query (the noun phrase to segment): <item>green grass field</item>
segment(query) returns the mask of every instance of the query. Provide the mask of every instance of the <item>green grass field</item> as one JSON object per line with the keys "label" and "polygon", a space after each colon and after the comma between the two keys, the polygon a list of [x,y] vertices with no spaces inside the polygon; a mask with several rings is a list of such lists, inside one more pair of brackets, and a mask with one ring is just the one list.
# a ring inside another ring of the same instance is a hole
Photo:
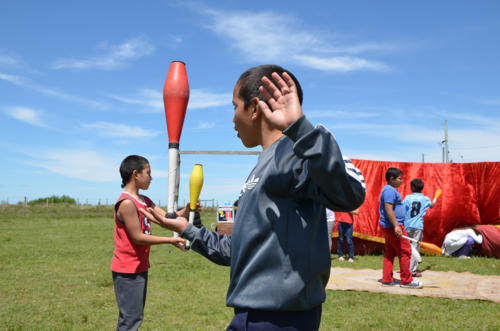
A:
{"label": "green grass field", "polygon": [[[35,206],[24,209],[20,206],[5,206],[0,206],[0,272],[0,330],[111,330],[115,328],[117,311],[109,267],[113,251],[113,233],[114,225],[111,207],[71,206]],[[233,316],[233,310],[225,306],[225,296],[229,280],[229,268],[218,266],[192,252],[184,253],[169,245],[152,246],[147,303],[142,330],[224,330]],[[323,309],[322,330],[397,329],[424,330],[449,330],[453,329],[500,330],[500,304],[486,301],[472,300],[455,300],[438,298],[405,296],[348,291],[329,291]],[[500,275],[500,263],[498,259],[476,258],[466,260],[438,257],[424,257],[423,269],[464,272],[492,275]],[[349,267],[381,269],[382,256],[359,256]],[[207,210],[202,216],[206,226],[215,221],[215,213]],[[159,235],[171,234],[155,226],[152,233]],[[332,266],[347,266],[335,259]]]}

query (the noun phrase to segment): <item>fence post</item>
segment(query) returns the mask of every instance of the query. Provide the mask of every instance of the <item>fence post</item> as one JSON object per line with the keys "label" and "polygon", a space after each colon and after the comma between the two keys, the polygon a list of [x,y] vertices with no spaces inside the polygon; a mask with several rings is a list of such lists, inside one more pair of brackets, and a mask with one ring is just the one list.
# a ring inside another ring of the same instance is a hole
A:
{"label": "fence post", "polygon": [[23,216],[26,217],[27,200],[27,199],[26,195],[24,198],[23,211]]}

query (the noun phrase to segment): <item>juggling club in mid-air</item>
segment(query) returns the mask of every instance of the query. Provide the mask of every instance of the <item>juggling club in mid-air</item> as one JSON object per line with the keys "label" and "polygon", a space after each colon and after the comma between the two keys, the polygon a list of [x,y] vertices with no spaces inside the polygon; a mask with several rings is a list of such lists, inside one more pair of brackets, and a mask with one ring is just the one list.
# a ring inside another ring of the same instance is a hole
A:
{"label": "juggling club in mid-air", "polygon": [[435,204],[437,200],[441,195],[442,194],[442,190],[443,189],[439,188],[435,191],[435,193],[432,203]]}
{"label": "juggling club in mid-air", "polygon": [[[200,194],[203,184],[203,169],[201,164],[195,164],[190,178],[190,203],[189,224],[193,224],[196,212],[198,202]],[[190,248],[190,243],[188,240],[185,245],[185,248],[188,249]]]}
{"label": "juggling club in mid-air", "polygon": [[[176,212],[178,203],[178,199],[180,171],[180,163],[179,142],[183,126],[187,106],[189,98],[189,87],[185,65],[182,61],[172,61],[168,72],[163,91],[163,96],[168,135],[169,139],[169,159],[168,182],[168,195],[167,218],[176,218]],[[174,231],[174,236],[178,235]]]}

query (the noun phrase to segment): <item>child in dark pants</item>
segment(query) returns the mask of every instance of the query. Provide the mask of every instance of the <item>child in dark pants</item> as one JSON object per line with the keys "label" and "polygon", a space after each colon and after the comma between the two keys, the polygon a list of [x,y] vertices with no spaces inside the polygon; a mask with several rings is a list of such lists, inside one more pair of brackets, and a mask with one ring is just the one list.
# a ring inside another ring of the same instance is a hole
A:
{"label": "child in dark pants", "polygon": [[[137,330],[142,323],[146,298],[148,277],[150,245],[159,244],[171,244],[180,248],[184,246],[185,240],[181,238],[174,238],[160,237],[151,235],[151,226],[149,221],[139,210],[147,208],[153,208],[164,215],[165,211],[156,206],[147,196],[139,194],[140,189],[147,190],[152,179],[150,165],[146,158],[136,155],[130,155],[123,160],[120,167],[120,172],[122,179],[122,186],[124,190],[115,205],[115,236],[115,248],[111,266],[116,298],[119,310],[119,316],[116,330]],[[178,215],[186,215],[186,209],[180,211]]]}
{"label": "child in dark pants", "polygon": [[401,281],[399,286],[409,288],[423,288],[422,282],[414,280],[410,271],[411,247],[409,241],[400,236],[407,235],[404,225],[405,215],[406,211],[399,193],[396,189],[402,184],[402,171],[397,168],[389,168],[385,176],[387,184],[382,190],[380,198],[379,212],[381,216],[379,221],[382,232],[385,238],[385,250],[383,268],[382,286],[392,286],[398,284],[393,277],[393,266],[394,258],[397,256],[399,260]]}
{"label": "child in dark pants", "polygon": [[344,243],[344,237],[347,242],[348,248],[348,262],[354,262],[354,254],[353,231],[354,215],[359,215],[359,209],[355,210],[350,212],[336,212],[335,215],[337,221],[338,227],[338,235],[339,233],[337,252],[339,257],[339,261],[344,261],[343,253]]}

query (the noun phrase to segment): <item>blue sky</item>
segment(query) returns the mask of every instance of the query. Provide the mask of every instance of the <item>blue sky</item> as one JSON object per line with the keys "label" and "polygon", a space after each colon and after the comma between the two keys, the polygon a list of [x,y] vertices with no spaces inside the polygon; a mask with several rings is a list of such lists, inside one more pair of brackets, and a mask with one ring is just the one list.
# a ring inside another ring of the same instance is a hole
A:
{"label": "blue sky", "polygon": [[[56,194],[66,194],[88,203],[114,201],[121,191],[118,168],[122,159],[129,154],[142,154],[151,161],[153,181],[147,193],[154,201],[165,203],[167,198],[168,142],[161,90],[172,59],[186,62],[191,94],[180,143],[181,150],[245,150],[233,128],[232,90],[238,76],[249,67],[265,63],[281,64],[298,76],[304,91],[304,112],[314,124],[322,123],[334,133],[344,154],[352,158],[417,162],[441,162],[441,142],[444,137],[444,120],[448,121],[450,158],[455,162],[500,161],[500,3],[496,1],[350,1],[250,1],[246,2],[224,1],[19,1],[1,1],[0,8],[0,147],[2,153],[0,199],[11,203]],[[233,202],[258,157],[253,156],[181,155],[180,203],[188,199],[189,176],[195,163],[203,163],[205,182],[200,198]]]}

